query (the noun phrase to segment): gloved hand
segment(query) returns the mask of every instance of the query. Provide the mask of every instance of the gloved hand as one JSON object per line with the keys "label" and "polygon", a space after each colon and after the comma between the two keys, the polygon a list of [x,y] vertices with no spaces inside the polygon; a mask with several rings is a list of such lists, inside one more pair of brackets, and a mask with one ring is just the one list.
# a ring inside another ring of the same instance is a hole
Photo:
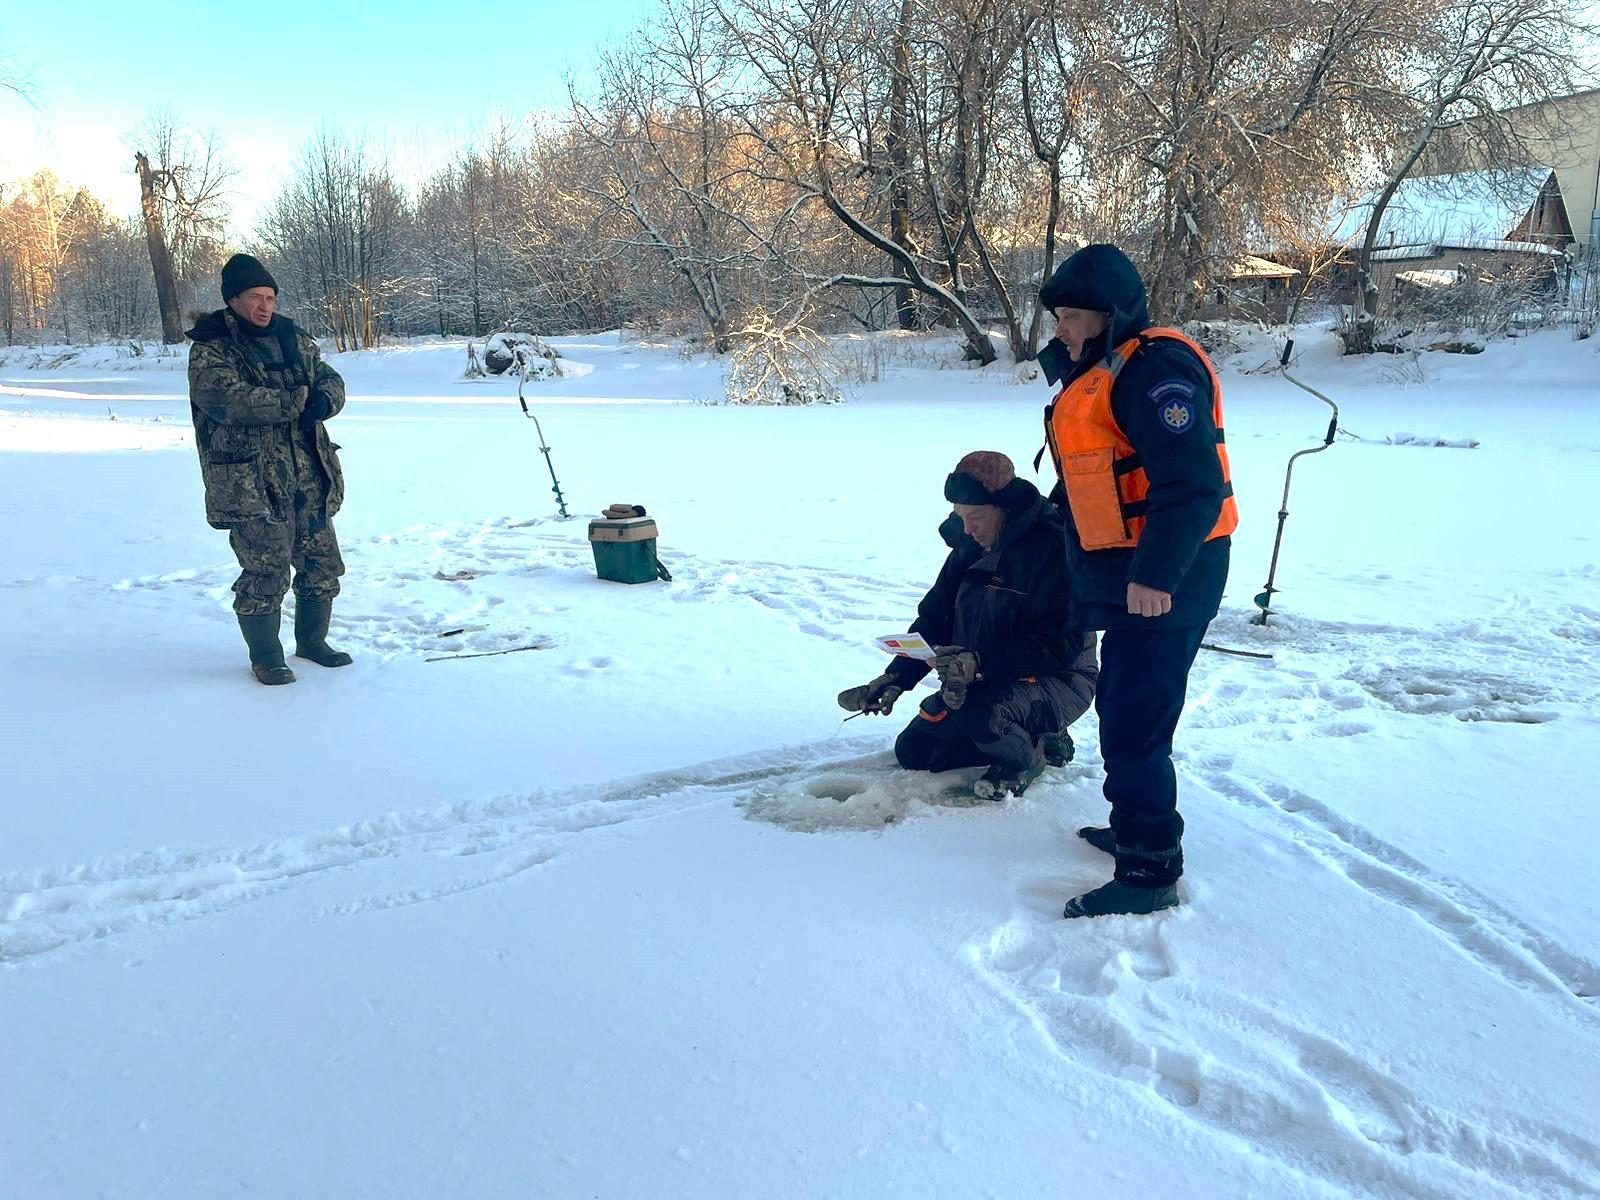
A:
{"label": "gloved hand", "polygon": [[303,414],[309,399],[310,393],[308,386],[301,385],[291,389],[292,400],[297,414]]}
{"label": "gloved hand", "polygon": [[837,696],[838,705],[847,711],[884,715],[889,715],[896,701],[904,691],[888,674],[882,674],[868,683],[847,689]]}
{"label": "gloved hand", "polygon": [[300,425],[308,431],[313,430],[316,422],[327,419],[332,414],[332,404],[322,392],[310,392],[300,417]]}
{"label": "gloved hand", "polygon": [[951,709],[958,709],[964,705],[969,686],[979,678],[979,660],[975,651],[953,646],[934,647],[936,656],[932,664],[941,683],[941,694],[947,707]]}

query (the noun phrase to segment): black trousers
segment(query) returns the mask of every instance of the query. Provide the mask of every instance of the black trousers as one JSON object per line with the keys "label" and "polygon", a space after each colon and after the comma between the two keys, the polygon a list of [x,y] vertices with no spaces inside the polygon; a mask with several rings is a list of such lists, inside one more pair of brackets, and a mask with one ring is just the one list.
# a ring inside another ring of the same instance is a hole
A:
{"label": "black trousers", "polygon": [[[1188,676],[1207,625],[1166,629],[1113,628],[1102,633],[1100,651],[1100,673],[1096,702],[1105,772],[1103,791],[1112,808],[1110,821],[1118,847],[1144,852],[1155,857],[1132,856],[1136,870],[1154,870],[1155,882],[1173,882],[1182,873],[1181,844],[1183,821],[1177,810],[1177,780],[1171,757],[1173,737],[1185,703]],[[1124,859],[1130,857],[1118,852],[1118,879],[1126,874]]]}
{"label": "black trousers", "polygon": [[[1075,699],[1064,681],[1052,679],[1046,681],[972,685],[961,709],[949,709],[938,692],[922,701],[917,717],[901,733],[895,744],[896,759],[903,768],[937,772],[965,767],[995,765],[1016,774],[1034,765],[1042,755],[1037,742],[1043,734],[1059,731],[1086,708],[1087,697]],[[1063,721],[1063,710],[1071,714]]]}

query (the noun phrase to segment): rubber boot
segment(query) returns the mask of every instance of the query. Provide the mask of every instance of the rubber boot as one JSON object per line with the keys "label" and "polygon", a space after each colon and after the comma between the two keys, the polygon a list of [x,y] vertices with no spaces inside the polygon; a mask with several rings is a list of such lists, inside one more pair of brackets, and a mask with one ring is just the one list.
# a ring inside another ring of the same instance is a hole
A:
{"label": "rubber boot", "polygon": [[286,665],[279,637],[281,614],[278,610],[264,614],[237,614],[238,622],[250,655],[252,673],[259,682],[265,685],[280,685],[295,682],[294,672]]}
{"label": "rubber boot", "polygon": [[312,661],[324,667],[335,668],[351,664],[353,660],[349,654],[330,647],[326,640],[331,618],[332,599],[310,599],[297,597],[295,619],[296,656]]}

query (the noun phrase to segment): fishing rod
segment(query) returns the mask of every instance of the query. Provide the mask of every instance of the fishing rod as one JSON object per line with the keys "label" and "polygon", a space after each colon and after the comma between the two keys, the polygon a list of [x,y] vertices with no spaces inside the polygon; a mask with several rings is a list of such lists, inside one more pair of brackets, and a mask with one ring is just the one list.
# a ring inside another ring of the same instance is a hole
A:
{"label": "fishing rod", "polygon": [[1332,445],[1338,431],[1339,408],[1329,397],[1290,374],[1288,367],[1294,343],[1290,338],[1286,343],[1280,359],[1280,371],[1287,380],[1329,406],[1333,412],[1322,444],[1293,453],[1288,460],[1282,501],[1277,515],[1278,521],[1268,578],[1263,591],[1255,596],[1254,603],[1261,610],[1258,616],[1251,618],[1251,624],[1266,626],[1272,595],[1281,589],[1275,588],[1275,577],[1284,528],[1288,514],[1288,503],[1293,467],[1299,458],[1324,451]]}
{"label": "fishing rod", "polygon": [[530,361],[530,352],[525,348],[518,348],[516,355],[519,371],[518,399],[524,416],[534,421],[541,452],[545,459],[552,481],[552,491],[557,499],[560,516],[565,519],[570,517],[559,481],[554,470],[550,447],[546,442],[541,425],[537,417],[529,408],[524,395],[524,387]]}

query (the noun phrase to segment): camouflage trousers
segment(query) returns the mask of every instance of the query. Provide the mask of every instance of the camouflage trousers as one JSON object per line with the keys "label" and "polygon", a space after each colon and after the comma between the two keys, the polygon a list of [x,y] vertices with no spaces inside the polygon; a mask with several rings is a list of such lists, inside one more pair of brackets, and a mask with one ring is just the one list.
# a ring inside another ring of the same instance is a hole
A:
{"label": "camouflage trousers", "polygon": [[234,611],[241,616],[261,615],[279,611],[293,579],[293,589],[298,599],[331,599],[340,592],[339,577],[346,572],[332,524],[325,518],[325,490],[315,485],[309,492],[301,491],[295,497],[293,521],[272,522],[261,518],[241,521],[230,530],[230,542],[242,571],[234,586]]}

